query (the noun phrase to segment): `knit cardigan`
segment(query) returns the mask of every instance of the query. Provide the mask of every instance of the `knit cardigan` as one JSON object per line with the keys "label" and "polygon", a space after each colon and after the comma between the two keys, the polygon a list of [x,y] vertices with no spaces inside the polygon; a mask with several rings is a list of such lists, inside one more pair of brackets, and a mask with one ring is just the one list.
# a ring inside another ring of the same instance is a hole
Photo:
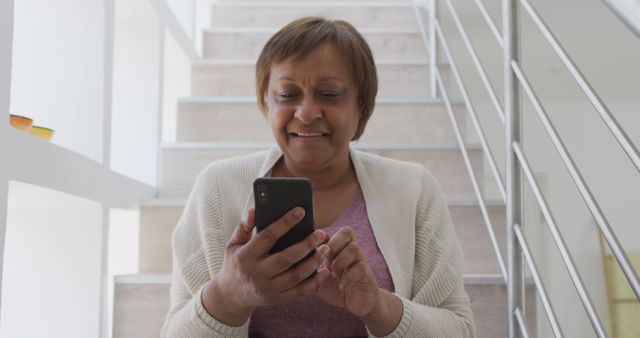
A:
{"label": "knit cardigan", "polygon": [[[350,149],[350,157],[367,206],[368,215],[378,246],[386,261],[395,287],[395,294],[403,302],[402,320],[387,337],[474,337],[473,318],[462,280],[462,252],[454,232],[447,207],[437,183],[425,168],[420,165],[397,161]],[[249,320],[240,327],[227,326],[209,315],[203,307],[201,295],[204,285],[222,268],[226,244],[235,228],[242,220],[248,208],[253,207],[252,183],[255,178],[265,176],[282,156],[280,149],[275,147],[268,151],[212,163],[199,174],[184,211],[173,234],[173,267],[171,291],[171,305],[162,328],[161,338],[248,337]]]}

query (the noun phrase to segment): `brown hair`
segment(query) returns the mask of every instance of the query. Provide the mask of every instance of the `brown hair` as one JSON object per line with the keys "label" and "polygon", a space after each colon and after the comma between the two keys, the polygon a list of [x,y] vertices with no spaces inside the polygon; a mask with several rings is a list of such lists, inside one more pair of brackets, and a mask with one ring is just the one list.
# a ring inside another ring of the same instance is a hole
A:
{"label": "brown hair", "polygon": [[359,32],[348,22],[340,20],[329,20],[318,17],[305,17],[296,20],[286,25],[270,38],[264,47],[258,59],[256,67],[256,88],[258,107],[263,113],[267,113],[265,97],[269,81],[271,66],[292,57],[294,61],[302,59],[315,48],[324,43],[330,43],[342,53],[358,91],[358,102],[362,115],[353,140],[357,140],[363,133],[367,122],[373,112],[378,86],[377,72],[370,48]]}

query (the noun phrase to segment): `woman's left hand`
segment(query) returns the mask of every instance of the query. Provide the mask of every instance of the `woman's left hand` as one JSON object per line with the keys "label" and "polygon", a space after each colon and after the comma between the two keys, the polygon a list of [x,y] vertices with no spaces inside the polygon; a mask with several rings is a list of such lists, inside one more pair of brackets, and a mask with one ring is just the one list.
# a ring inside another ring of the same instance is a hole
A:
{"label": "woman's left hand", "polygon": [[373,313],[381,298],[379,288],[372,270],[364,257],[362,250],[356,241],[355,235],[352,229],[348,227],[343,227],[336,234],[332,236],[328,243],[330,250],[326,265],[319,270],[320,282],[317,293],[320,298],[332,305],[346,309],[356,316],[363,317]]}

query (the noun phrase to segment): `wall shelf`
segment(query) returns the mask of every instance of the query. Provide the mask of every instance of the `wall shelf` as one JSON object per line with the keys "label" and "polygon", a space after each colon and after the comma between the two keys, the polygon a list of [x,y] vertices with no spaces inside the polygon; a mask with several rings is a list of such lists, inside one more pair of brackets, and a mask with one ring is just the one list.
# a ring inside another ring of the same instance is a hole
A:
{"label": "wall shelf", "polygon": [[7,128],[7,136],[8,145],[2,158],[2,162],[6,164],[7,180],[24,182],[100,202],[111,207],[129,209],[138,209],[140,198],[150,198],[155,196],[155,188],[151,186],[113,171],[105,167],[100,163],[72,151],[21,132],[13,128]]}

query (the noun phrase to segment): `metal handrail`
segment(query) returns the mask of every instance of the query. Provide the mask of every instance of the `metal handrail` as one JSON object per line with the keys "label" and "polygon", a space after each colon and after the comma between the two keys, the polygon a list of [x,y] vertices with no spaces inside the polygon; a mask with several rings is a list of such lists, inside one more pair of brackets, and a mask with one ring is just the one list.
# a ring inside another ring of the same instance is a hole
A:
{"label": "metal handrail", "polygon": [[636,1],[632,0],[602,0],[619,19],[640,39],[640,3]]}
{"label": "metal handrail", "polygon": [[[640,152],[620,125],[620,124],[610,112],[600,97],[595,92],[592,87],[577,68],[572,60],[565,51],[556,38],[535,10],[527,0],[519,0],[534,22],[538,27],[548,42],[559,57],[564,65],[577,83],[578,85],[605,123],[638,171],[640,171]],[[635,294],[640,297],[639,293]]]}
{"label": "metal handrail", "polygon": [[535,111],[540,118],[555,148],[559,154],[565,166],[569,172],[581,195],[587,205],[615,258],[622,269],[625,276],[636,296],[640,301],[640,280],[634,268],[628,258],[617,237],[611,228],[607,220],[586,184],[583,178],[565,147],[558,134],[541,105],[536,95],[533,91],[527,79],[516,62],[512,62],[511,67],[518,79],[524,91],[530,99]]}
{"label": "metal handrail", "polygon": [[436,77],[438,84],[441,89],[441,93],[455,132],[457,140],[460,146],[464,161],[470,177],[475,194],[478,199],[481,212],[491,240],[494,251],[498,261],[502,276],[506,283],[507,277],[506,267],[503,260],[491,220],[488,213],[486,205],[474,173],[464,141],[454,114],[453,109],[443,82],[441,76],[439,68],[436,73]]}
{"label": "metal handrail", "polygon": [[481,0],[474,0],[480,11],[483,17],[487,23],[494,36],[495,37],[497,42],[500,46],[502,49],[504,46],[504,44],[500,34],[493,20],[488,13],[488,12],[485,7]]}
{"label": "metal handrail", "polygon": [[525,322],[524,317],[520,308],[516,308],[514,312],[514,314],[518,323],[519,328],[523,338],[529,338],[528,330]]}
{"label": "metal handrail", "polygon": [[[433,41],[434,40],[427,37],[427,33],[424,27],[425,26],[421,17],[418,5],[414,1],[413,5],[413,9],[418,25],[418,27],[421,37],[429,55],[430,81],[430,94],[432,99],[435,99],[437,96],[437,89],[435,85],[435,70],[437,66],[437,55],[435,46],[432,45]],[[431,3],[433,4],[436,2],[432,1]]]}
{"label": "metal handrail", "polygon": [[543,307],[548,318],[555,337],[558,338],[562,338],[563,336],[561,329],[547,293],[530,250],[523,233],[519,224],[514,224],[514,231],[516,238],[524,256],[535,283],[536,289],[540,297]]}
{"label": "metal handrail", "polygon": [[429,44],[429,40],[427,37],[427,35],[422,18],[419,12],[418,6],[414,2],[413,7],[413,8],[416,19],[418,23],[418,29],[420,33],[421,37],[426,48],[428,53],[431,53],[432,51]]}
{"label": "metal handrail", "polygon": [[484,86],[503,125],[504,123],[504,113],[493,87],[487,75],[485,70],[478,57],[474,47],[472,45],[464,27],[461,22],[455,8],[452,4],[450,0],[446,0],[447,7],[448,7],[453,20],[461,35],[473,62],[480,76]]}
{"label": "metal handrail", "polygon": [[[564,337],[521,227],[522,215],[520,208],[522,201],[522,174],[526,177],[533,192],[574,286],[597,336],[606,337],[606,333],[564,240],[533,175],[520,145],[521,110],[520,105],[520,87],[526,93],[570,175],[587,205],[607,243],[639,301],[640,299],[640,281],[625,252],[565,147],[518,64],[519,54],[518,4],[526,10],[596,111],[605,123],[636,168],[640,172],[640,153],[618,122],[613,116],[540,17],[527,0],[503,0],[503,12],[502,38],[481,0],[474,0],[481,14],[504,51],[504,85],[505,89],[504,108],[502,109],[485,71],[451,0],[446,0],[448,9],[488,93],[505,127],[507,151],[506,181],[503,185],[492,154],[461,76],[441,27],[435,15],[435,0],[431,0],[430,30],[430,53],[436,55],[441,44],[444,52],[487,156],[507,206],[507,228],[508,270],[504,269],[495,235],[457,122],[439,68],[430,81],[436,80],[450,117],[476,194],[480,203],[481,211],[508,286],[509,337],[528,337],[523,311],[524,307],[524,268],[525,261],[533,275],[536,287],[555,337]],[[611,4],[615,0],[604,0],[615,11]],[[622,0],[615,1],[619,9]]]}
{"label": "metal handrail", "polygon": [[[454,76],[459,87],[473,123],[480,140],[483,149],[486,153],[489,164],[499,189],[503,202],[506,202],[506,191],[501,177],[495,161],[495,158],[489,146],[484,132],[478,120],[476,112],[472,104],[467,91],[447,42],[442,31],[438,21],[436,20],[433,24],[436,35],[440,41]],[[444,90],[444,86],[440,89]]]}
{"label": "metal handrail", "polygon": [[586,311],[590,321],[598,337],[607,337],[605,330],[582,280],[564,240],[545,200],[533,175],[528,162],[520,147],[519,143],[514,142],[511,147],[518,160],[528,182],[534,194],[536,200],[542,212],[556,246],[559,250],[563,261],[569,273],[571,279],[578,293],[580,299]]}

